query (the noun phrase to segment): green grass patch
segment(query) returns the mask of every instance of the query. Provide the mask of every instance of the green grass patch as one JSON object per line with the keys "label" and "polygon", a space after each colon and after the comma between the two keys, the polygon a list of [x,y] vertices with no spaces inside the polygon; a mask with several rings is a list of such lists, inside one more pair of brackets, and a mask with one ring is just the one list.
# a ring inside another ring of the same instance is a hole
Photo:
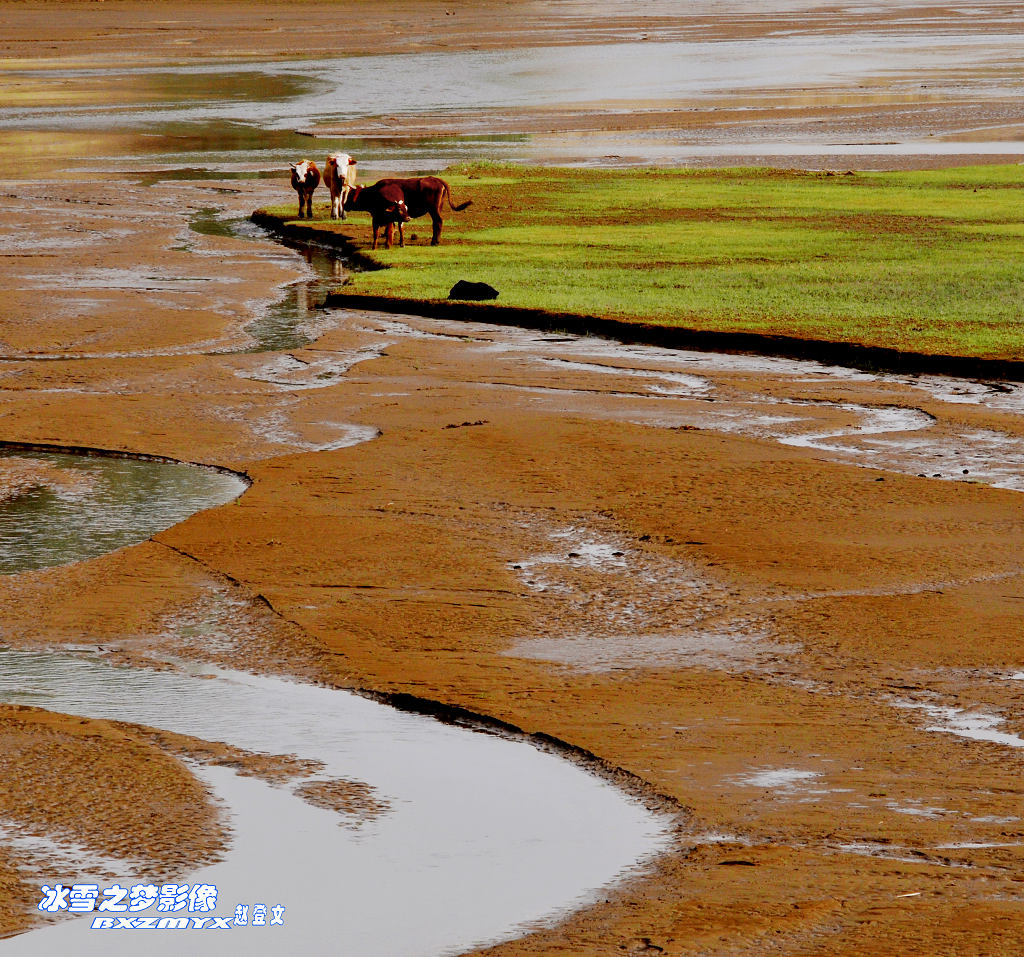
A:
{"label": "green grass patch", "polygon": [[[456,202],[473,199],[471,208],[446,215],[441,246],[429,247],[429,218],[407,223],[405,249],[368,251],[368,215],[355,212],[344,226],[329,223],[326,205],[318,205],[313,225],[353,237],[374,261],[389,268],[355,274],[345,291],[404,299],[444,299],[457,279],[487,282],[500,291],[499,305],[701,329],[768,333],[896,348],[926,353],[1005,358],[1024,358],[1024,166],[987,167],[921,172],[835,174],[747,169],[705,171],[605,171],[486,165],[457,167],[444,173]],[[294,216],[294,204],[271,211]]]}

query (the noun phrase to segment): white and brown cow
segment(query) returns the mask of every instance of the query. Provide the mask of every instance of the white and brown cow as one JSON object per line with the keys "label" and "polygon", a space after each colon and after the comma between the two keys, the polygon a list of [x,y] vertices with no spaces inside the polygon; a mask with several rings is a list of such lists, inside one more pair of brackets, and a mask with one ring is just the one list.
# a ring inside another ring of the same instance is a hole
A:
{"label": "white and brown cow", "polygon": [[351,190],[355,185],[357,161],[348,154],[343,152],[336,152],[328,155],[323,176],[325,183],[330,190],[331,200],[331,218],[346,219],[345,203]]}
{"label": "white and brown cow", "polygon": [[298,194],[298,218],[302,219],[304,215],[312,220],[312,198],[314,192],[321,180],[321,174],[314,162],[305,159],[298,163],[291,164],[291,184]]}

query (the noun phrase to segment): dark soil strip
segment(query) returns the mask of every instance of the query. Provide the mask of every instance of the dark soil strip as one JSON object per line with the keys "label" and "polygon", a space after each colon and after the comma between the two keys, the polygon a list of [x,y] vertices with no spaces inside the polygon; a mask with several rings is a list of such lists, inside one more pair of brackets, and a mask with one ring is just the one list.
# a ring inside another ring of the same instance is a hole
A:
{"label": "dark soil strip", "polygon": [[181,465],[204,469],[239,478],[248,487],[252,485],[252,478],[246,473],[223,466],[178,459],[172,457],[155,454],[74,445],[6,440],[0,440],[0,456],[5,452],[24,453],[43,453],[72,455],[101,458],[115,458],[166,464]]}

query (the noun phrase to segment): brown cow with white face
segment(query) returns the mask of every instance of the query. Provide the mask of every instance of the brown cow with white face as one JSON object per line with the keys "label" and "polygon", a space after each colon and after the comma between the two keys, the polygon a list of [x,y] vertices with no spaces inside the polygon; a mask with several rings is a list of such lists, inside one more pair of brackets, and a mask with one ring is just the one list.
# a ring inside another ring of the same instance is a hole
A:
{"label": "brown cow with white face", "polygon": [[348,154],[343,152],[328,154],[323,175],[323,181],[330,191],[331,199],[331,219],[346,219],[345,203],[348,198],[350,191],[355,185],[357,161]]}
{"label": "brown cow with white face", "polygon": [[314,192],[321,180],[321,174],[314,162],[305,159],[298,163],[291,164],[291,184],[298,194],[298,218],[308,217],[312,219],[312,198]]}

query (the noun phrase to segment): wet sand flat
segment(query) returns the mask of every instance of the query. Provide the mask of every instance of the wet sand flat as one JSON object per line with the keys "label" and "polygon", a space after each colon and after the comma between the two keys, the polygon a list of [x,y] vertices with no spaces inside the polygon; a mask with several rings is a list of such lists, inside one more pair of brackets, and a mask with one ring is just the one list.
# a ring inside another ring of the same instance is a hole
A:
{"label": "wet sand flat", "polygon": [[[558,738],[637,778],[678,813],[677,845],[642,878],[611,891],[565,921],[486,951],[495,954],[1002,954],[1018,947],[1021,916],[1020,693],[1021,495],[936,466],[901,472],[864,455],[857,465],[818,442],[786,443],[765,431],[722,428],[723,389],[745,396],[745,421],[813,411],[812,435],[848,432],[854,407],[905,411],[904,444],[925,421],[939,433],[1021,438],[1018,410],[900,382],[774,368],[692,369],[720,390],[710,393],[649,352],[594,356],[591,344],[535,333],[353,313],[332,317],[307,346],[254,354],[245,326],[305,272],[300,257],[273,244],[194,233],[188,223],[205,208],[235,217],[282,198],[283,183],[268,180],[114,181],[100,174],[17,173],[24,139],[4,133],[0,268],[6,295],[0,335],[0,438],[142,452],[244,470],[254,485],[237,503],[200,514],[140,545],[82,563],[0,578],[1,640],[12,647],[100,645],[127,661],[169,652],[373,691],[414,695]],[[531,19],[485,3],[451,17],[431,5],[393,6],[372,33],[329,40],[287,4],[235,5],[204,4],[204,29],[194,26],[195,3],[60,4],[69,14],[52,28],[53,3],[19,3],[3,36],[4,85],[37,96],[10,68],[93,64],[130,39],[133,62],[166,63],[187,56],[317,56],[340,47],[393,51],[621,38],[632,5],[538,5]],[[137,728],[4,708],[0,756],[19,787],[0,796],[0,816],[22,824],[53,825],[97,854],[106,851],[121,808],[96,805],[93,756],[140,809],[163,793],[161,828],[178,829],[196,820],[197,781],[169,756],[182,752]],[[751,2],[733,28],[742,35],[902,21],[941,32],[954,14],[942,7],[782,10]],[[8,847],[0,860],[2,930],[22,930],[41,864]],[[669,40],[722,35],[709,10],[681,18],[668,3],[627,26]],[[196,865],[220,847],[221,832],[204,824],[172,856]],[[987,4],[964,30],[997,35],[1019,12],[1015,4]],[[63,790],[41,796],[26,768],[42,753]],[[160,866],[168,856],[156,828],[133,850]],[[115,168],[103,143],[89,146],[90,162]],[[885,106],[853,125],[889,122]],[[1006,736],[968,736],[983,724]]]}
{"label": "wet sand flat", "polygon": [[[485,154],[488,140],[511,156],[539,162],[721,166],[730,164],[842,168],[922,167],[1017,160],[1024,152],[1024,115],[1021,111],[1021,5],[1012,1],[967,5],[914,2],[843,5],[732,0],[727,3],[646,4],[642,13],[623,2],[538,4],[514,12],[507,4],[353,3],[253,4],[197,4],[111,2],[58,4],[20,3],[8,10],[0,46],[0,128],[14,156],[30,153],[49,164],[191,148],[196,161],[216,139],[202,123],[234,123],[239,144],[246,136],[247,104],[280,98],[270,140],[265,131],[247,137],[255,151],[276,141],[297,150],[309,147],[308,133],[336,144],[340,137],[397,160],[414,145],[441,151],[442,163]],[[0,173],[17,177],[17,165],[5,150]],[[161,110],[166,133],[152,128]]]}

